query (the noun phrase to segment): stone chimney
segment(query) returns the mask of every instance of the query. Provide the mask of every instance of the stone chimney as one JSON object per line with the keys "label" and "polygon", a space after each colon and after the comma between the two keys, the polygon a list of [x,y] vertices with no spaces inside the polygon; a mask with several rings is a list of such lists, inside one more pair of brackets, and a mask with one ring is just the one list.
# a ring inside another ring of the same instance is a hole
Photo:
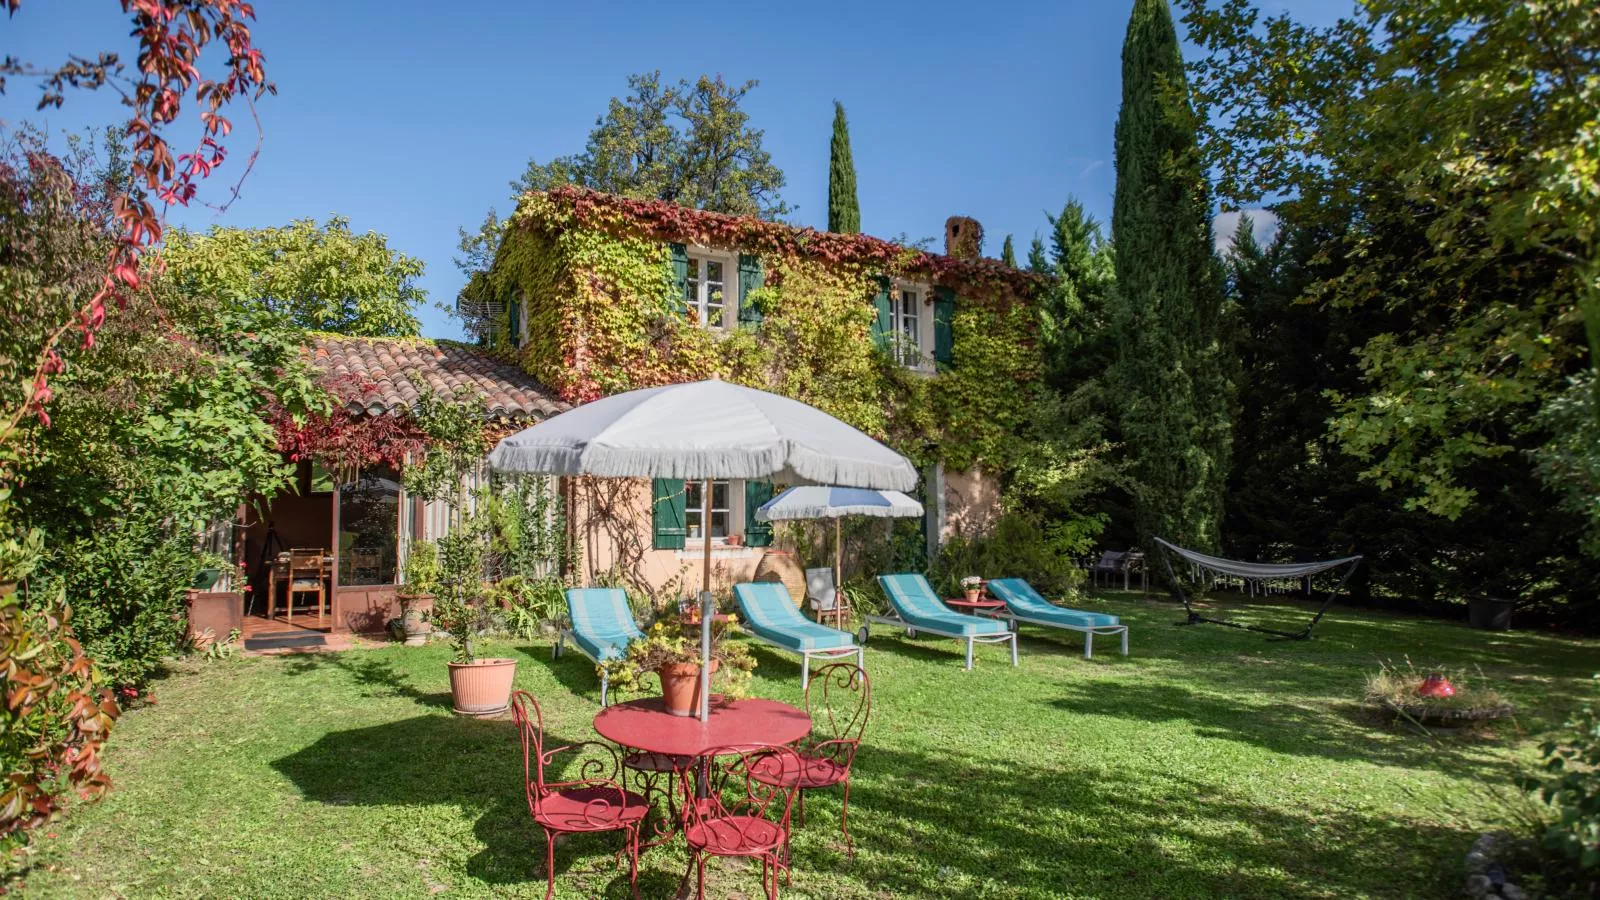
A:
{"label": "stone chimney", "polygon": [[974,261],[980,257],[983,239],[983,228],[977,220],[962,216],[953,216],[947,219],[945,227],[945,254],[952,257]]}

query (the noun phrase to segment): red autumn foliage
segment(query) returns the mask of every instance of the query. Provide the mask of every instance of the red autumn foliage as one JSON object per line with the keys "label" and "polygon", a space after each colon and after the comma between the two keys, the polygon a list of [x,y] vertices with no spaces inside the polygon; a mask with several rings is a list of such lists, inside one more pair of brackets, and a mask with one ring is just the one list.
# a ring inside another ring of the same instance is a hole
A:
{"label": "red autumn foliage", "polygon": [[749,253],[804,257],[836,264],[854,265],[877,272],[890,272],[926,278],[929,282],[953,287],[1002,288],[1027,297],[1046,281],[1037,273],[1015,269],[993,259],[965,260],[918,250],[868,235],[827,232],[762,219],[694,209],[663,200],[630,198],[565,185],[551,190],[546,194],[557,209],[570,212],[579,225],[618,235],[639,235],[659,241],[689,243],[721,248],[736,248]]}
{"label": "red autumn foliage", "polygon": [[276,431],[279,450],[293,460],[312,460],[331,472],[353,472],[381,463],[400,470],[408,454],[419,457],[426,447],[426,438],[409,417],[398,415],[369,415],[363,410],[352,408],[352,402],[372,389],[372,385],[360,382],[350,377],[338,378],[331,377],[322,381],[322,386],[337,402],[328,414],[315,413],[298,421],[276,402],[269,403],[269,418]]}
{"label": "red autumn foliage", "polygon": [[[17,410],[0,410],[0,441],[7,439],[25,416],[34,415],[49,424],[43,408],[53,396],[47,379],[66,365],[56,347],[73,327],[80,331],[85,349],[93,346],[95,332],[103,325],[109,303],[125,307],[128,293],[140,289],[140,260],[146,250],[161,240],[165,210],[174,204],[186,205],[195,198],[199,182],[212,174],[227,156],[222,142],[234,126],[220,111],[239,98],[250,104],[276,88],[265,79],[262,53],[253,44],[249,24],[256,16],[252,5],[241,0],[121,0],[122,11],[131,17],[139,48],[131,75],[115,53],[102,53],[94,58],[74,56],[58,68],[38,68],[9,56],[0,65],[0,80],[6,76],[39,77],[44,88],[38,108],[61,107],[68,89],[96,89],[110,84],[120,92],[132,113],[124,126],[130,145],[131,185],[114,198],[111,213],[117,232],[99,287],[73,317],[51,333],[37,352],[28,396]],[[176,155],[160,132],[179,117],[185,98],[191,96],[199,108],[200,137],[194,150]],[[227,52],[221,79],[203,77],[199,67],[208,46],[221,45]],[[15,15],[21,0],[5,0],[8,13]],[[159,214],[150,196],[164,204]],[[240,180],[255,161],[252,153]]]}
{"label": "red autumn foliage", "polygon": [[82,799],[93,799],[110,788],[111,782],[101,765],[100,751],[120,711],[110,691],[100,683],[93,665],[67,627],[71,612],[63,605],[32,611],[25,611],[14,595],[0,597],[0,683],[3,687],[4,707],[0,714],[0,762],[5,766],[0,781],[0,842],[19,831],[26,832],[54,818],[73,791]]}

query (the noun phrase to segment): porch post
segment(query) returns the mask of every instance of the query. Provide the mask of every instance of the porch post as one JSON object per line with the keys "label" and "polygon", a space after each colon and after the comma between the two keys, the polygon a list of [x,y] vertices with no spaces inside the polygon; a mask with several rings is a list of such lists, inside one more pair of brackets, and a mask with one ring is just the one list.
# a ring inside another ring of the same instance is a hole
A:
{"label": "porch post", "polygon": [[330,473],[333,482],[331,496],[331,525],[330,554],[332,561],[329,583],[330,595],[330,606],[332,611],[333,623],[330,631],[340,631],[341,609],[339,598],[340,549],[340,503],[342,483],[337,473]]}

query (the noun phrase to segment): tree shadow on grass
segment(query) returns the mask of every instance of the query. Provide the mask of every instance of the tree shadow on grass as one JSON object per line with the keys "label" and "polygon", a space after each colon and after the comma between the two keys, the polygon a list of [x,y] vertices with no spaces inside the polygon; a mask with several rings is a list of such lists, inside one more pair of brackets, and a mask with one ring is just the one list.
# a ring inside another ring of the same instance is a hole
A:
{"label": "tree shadow on grass", "polygon": [[1491,742],[1473,742],[1459,736],[1435,740],[1383,731],[1377,723],[1367,720],[1355,702],[1288,701],[1272,703],[1267,692],[1240,695],[1268,702],[1233,701],[1215,694],[1215,682],[1203,677],[1197,680],[1214,690],[1193,690],[1177,684],[1104,680],[1087,685],[1063,684],[1068,696],[1049,701],[1050,705],[1079,715],[1112,717],[1150,722],[1188,722],[1200,737],[1248,743],[1281,754],[1427,768],[1442,768],[1479,777],[1504,777],[1508,765]]}
{"label": "tree shadow on grass", "polygon": [[426,707],[452,709],[453,701],[450,692],[423,692],[411,684],[411,675],[388,661],[375,658],[369,654],[345,651],[338,653],[309,654],[290,658],[284,665],[289,674],[298,675],[326,669],[336,669],[349,675],[364,697],[406,698]]}
{"label": "tree shadow on grass", "polygon": [[[386,724],[331,733],[307,747],[271,763],[290,779],[307,800],[339,806],[348,805],[403,808],[455,807],[474,820],[474,834],[483,846],[466,860],[466,874],[488,884],[544,886],[544,834],[531,819],[524,794],[522,748],[513,722],[508,718],[486,720],[434,715],[423,715]],[[567,836],[557,844],[556,869],[558,882],[567,873],[597,873],[606,880],[604,897],[629,897],[626,866],[618,867],[614,857],[623,842],[619,833]],[[651,871],[648,886],[657,897],[677,885],[676,874]],[[571,743],[567,737],[546,733],[547,749]],[[576,775],[580,761],[565,759],[560,772]],[[546,770],[549,778],[561,777],[557,771]],[[641,869],[641,892],[648,887]],[[417,848],[419,856],[428,852],[426,847]]]}
{"label": "tree shadow on grass", "polygon": [[[1027,759],[889,749],[876,744],[870,731],[855,763],[850,820],[859,853],[852,863],[843,853],[838,830],[839,790],[818,791],[808,801],[808,825],[795,834],[794,887],[813,896],[872,893],[884,896],[1060,896],[1064,895],[1289,897],[1432,894],[1418,884],[1442,886],[1471,835],[1428,823],[1366,813],[1331,796],[1323,809],[1262,808],[1220,783],[1164,774],[1131,777],[1123,773],[1030,765]],[[544,839],[525,807],[520,745],[512,722],[423,715],[391,723],[333,733],[273,763],[312,802],[396,808],[453,807],[471,821],[478,846],[440,847],[423,830],[414,838],[398,824],[388,839],[401,851],[464,858],[468,877],[490,885],[542,888]],[[617,898],[628,895],[626,869],[615,860],[620,834],[565,838],[557,846],[556,869],[564,889]],[[641,895],[668,896],[679,883],[685,860],[676,841],[641,858]],[[713,892],[754,888],[754,874],[724,870],[713,875]],[[568,743],[568,736],[550,734],[549,744]]]}
{"label": "tree shadow on grass", "polygon": [[1340,809],[1293,812],[1260,807],[1220,786],[1169,775],[1135,781],[1114,773],[1036,769],[1021,760],[999,760],[954,753],[939,755],[886,750],[867,744],[857,758],[850,817],[859,855],[852,866],[831,847],[837,827],[838,792],[820,792],[810,804],[812,825],[796,836],[796,872],[849,873],[885,895],[1326,897],[1349,894],[1400,896],[1441,893],[1471,835],[1434,825]]}

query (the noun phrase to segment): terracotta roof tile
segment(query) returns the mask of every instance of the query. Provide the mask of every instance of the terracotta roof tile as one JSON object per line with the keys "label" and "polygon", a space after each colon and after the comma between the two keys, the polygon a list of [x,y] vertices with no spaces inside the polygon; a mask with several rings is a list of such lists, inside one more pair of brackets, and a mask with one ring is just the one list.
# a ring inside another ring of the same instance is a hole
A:
{"label": "terracotta roof tile", "polygon": [[[415,373],[436,393],[450,397],[459,386],[481,397],[491,417],[542,420],[571,408],[529,375],[512,365],[459,344],[416,338],[365,338],[328,335],[316,337],[307,352],[313,364],[327,374],[358,389],[358,395],[348,398],[348,406],[379,416],[412,406],[421,396],[409,373]],[[350,389],[340,384],[341,393]]]}

